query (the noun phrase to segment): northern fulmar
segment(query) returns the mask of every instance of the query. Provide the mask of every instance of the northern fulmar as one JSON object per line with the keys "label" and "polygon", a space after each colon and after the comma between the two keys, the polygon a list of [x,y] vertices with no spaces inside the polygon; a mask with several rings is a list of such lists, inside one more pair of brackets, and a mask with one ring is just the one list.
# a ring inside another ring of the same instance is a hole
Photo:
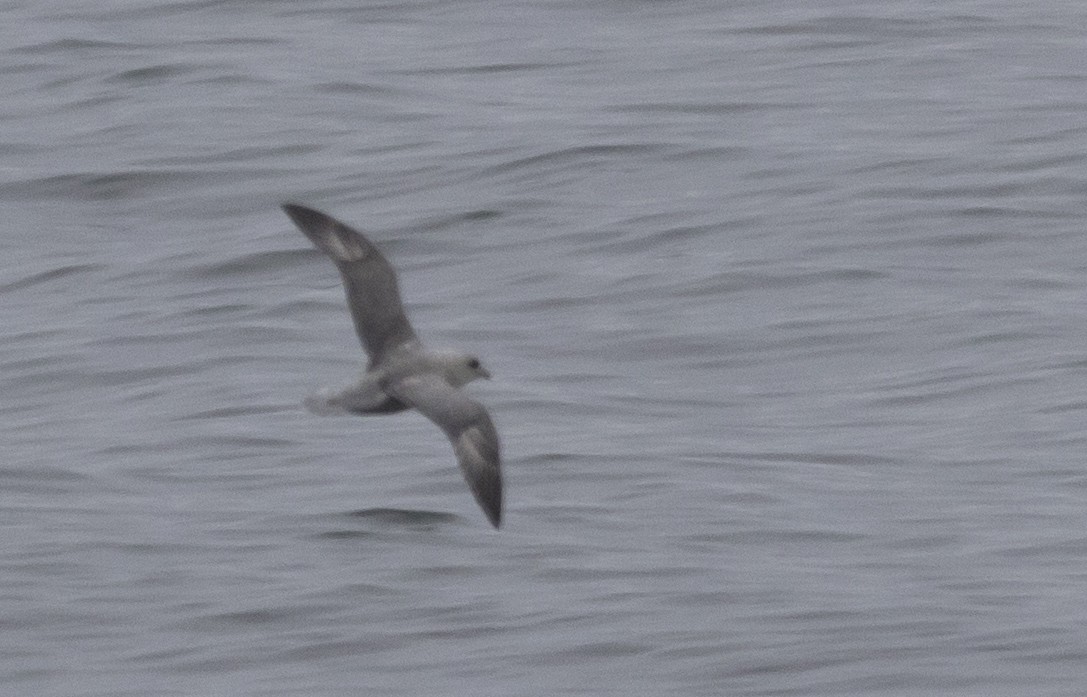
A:
{"label": "northern fulmar", "polygon": [[394,269],[380,251],[363,235],[330,216],[304,206],[288,203],[281,208],[317,247],[332,259],[340,272],[354,326],[370,362],[357,384],[310,404],[320,409],[341,410],[362,415],[394,413],[414,408],[440,427],[449,438],[461,469],[477,502],[496,529],[500,526],[502,515],[502,484],[498,435],[487,410],[459,388],[478,378],[491,378],[476,356],[464,353],[425,350],[404,312]]}

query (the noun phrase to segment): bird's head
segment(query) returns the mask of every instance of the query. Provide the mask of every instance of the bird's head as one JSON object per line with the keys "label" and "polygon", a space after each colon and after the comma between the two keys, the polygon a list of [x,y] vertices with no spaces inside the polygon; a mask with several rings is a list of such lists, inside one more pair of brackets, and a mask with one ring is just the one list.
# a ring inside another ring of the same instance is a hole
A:
{"label": "bird's head", "polygon": [[447,357],[446,366],[446,376],[450,383],[458,387],[469,383],[480,378],[490,379],[491,375],[482,365],[478,357],[468,354],[458,354]]}

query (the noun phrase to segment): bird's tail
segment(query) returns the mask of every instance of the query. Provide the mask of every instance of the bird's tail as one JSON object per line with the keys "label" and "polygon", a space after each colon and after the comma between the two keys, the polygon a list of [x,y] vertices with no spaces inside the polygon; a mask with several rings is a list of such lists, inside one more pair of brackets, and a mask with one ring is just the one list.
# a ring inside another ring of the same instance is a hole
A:
{"label": "bird's tail", "polygon": [[341,399],[342,393],[327,388],[308,396],[304,400],[304,405],[310,412],[320,415],[340,415],[348,413],[348,412]]}

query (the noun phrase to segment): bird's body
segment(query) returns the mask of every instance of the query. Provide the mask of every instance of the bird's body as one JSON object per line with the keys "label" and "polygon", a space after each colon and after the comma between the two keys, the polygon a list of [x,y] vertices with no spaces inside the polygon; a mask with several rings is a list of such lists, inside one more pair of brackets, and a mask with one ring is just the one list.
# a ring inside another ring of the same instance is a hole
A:
{"label": "bird's body", "polygon": [[501,524],[502,492],[498,435],[486,410],[458,388],[476,379],[491,377],[476,357],[465,353],[426,351],[404,314],[394,270],[380,252],[363,235],[327,215],[296,204],[284,204],[283,209],[315,245],[333,259],[340,271],[356,330],[369,356],[369,366],[356,384],[340,392],[308,401],[318,411],[334,410],[362,414],[387,414],[415,408],[444,430],[452,444],[460,466],[478,502],[495,528]]}

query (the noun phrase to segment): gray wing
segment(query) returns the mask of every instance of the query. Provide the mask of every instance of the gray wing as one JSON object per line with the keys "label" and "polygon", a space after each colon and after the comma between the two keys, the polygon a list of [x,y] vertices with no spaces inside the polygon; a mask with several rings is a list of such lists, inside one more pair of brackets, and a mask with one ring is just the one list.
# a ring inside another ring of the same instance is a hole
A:
{"label": "gray wing", "polygon": [[479,505],[496,528],[500,527],[502,512],[502,484],[498,435],[491,419],[483,406],[434,373],[407,377],[386,386],[386,391],[395,398],[416,408],[444,431],[450,440],[462,471]]}
{"label": "gray wing", "polygon": [[333,218],[315,210],[297,204],[285,204],[281,207],[291,219],[316,246],[334,260],[343,280],[349,307],[357,333],[370,359],[371,367],[378,364],[391,349],[417,338],[404,312],[394,269],[376,247],[361,234]]}

